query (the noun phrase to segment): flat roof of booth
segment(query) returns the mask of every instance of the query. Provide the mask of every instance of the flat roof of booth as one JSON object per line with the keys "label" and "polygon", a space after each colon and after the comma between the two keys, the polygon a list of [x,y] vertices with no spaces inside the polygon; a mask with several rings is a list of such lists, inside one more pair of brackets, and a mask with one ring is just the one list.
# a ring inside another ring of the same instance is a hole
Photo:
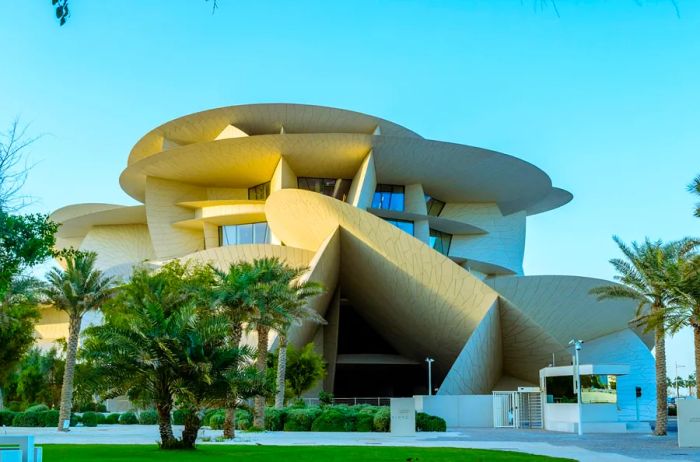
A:
{"label": "flat roof of booth", "polygon": [[[628,365],[611,364],[581,364],[579,367],[579,371],[580,375],[624,375],[629,374],[630,368]],[[573,376],[574,373],[572,364],[568,366],[547,367],[540,370],[540,377]]]}

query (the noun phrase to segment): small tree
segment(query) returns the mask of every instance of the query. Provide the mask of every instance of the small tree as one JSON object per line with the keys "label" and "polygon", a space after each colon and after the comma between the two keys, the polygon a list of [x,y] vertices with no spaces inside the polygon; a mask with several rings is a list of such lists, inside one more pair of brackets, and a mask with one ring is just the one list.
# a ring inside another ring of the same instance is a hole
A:
{"label": "small tree", "polygon": [[[692,193],[700,197],[700,174],[693,179],[693,180],[688,186],[688,190]],[[694,212],[695,216],[700,218],[700,202],[695,204],[695,210]]]}
{"label": "small tree", "polygon": [[66,312],[69,317],[69,333],[66,352],[66,362],[62,386],[60,411],[58,427],[58,431],[69,431],[64,427],[64,422],[70,419],[72,404],[74,378],[78,344],[83,316],[90,311],[100,309],[112,295],[113,278],[104,276],[102,272],[95,268],[96,254],[92,252],[87,252],[73,250],[62,253],[65,264],[65,270],[54,268],[47,275],[48,286],[43,289],[44,295],[55,308]]}
{"label": "small tree", "polygon": [[288,370],[286,380],[287,386],[294,397],[300,398],[303,393],[313,388],[319,381],[323,379],[326,373],[326,367],[322,356],[315,352],[313,344],[309,343],[302,348],[298,349],[290,345],[288,348]]}

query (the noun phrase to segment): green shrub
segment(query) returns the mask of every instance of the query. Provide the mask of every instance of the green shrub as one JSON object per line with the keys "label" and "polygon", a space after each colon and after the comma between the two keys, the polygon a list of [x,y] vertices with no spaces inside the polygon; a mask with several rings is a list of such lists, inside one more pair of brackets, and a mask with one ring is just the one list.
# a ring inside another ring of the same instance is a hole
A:
{"label": "green shrub", "polygon": [[125,412],[120,415],[118,423],[124,425],[128,425],[139,424],[138,419],[135,413],[131,412]]}
{"label": "green shrub", "polygon": [[210,428],[214,430],[218,430],[222,429],[224,424],[225,418],[225,414],[221,413],[216,413],[209,418],[209,424]]}
{"label": "green shrub", "polygon": [[96,413],[92,411],[87,411],[89,412],[84,412],[82,415],[82,422],[83,426],[88,427],[96,427],[98,424],[97,419],[97,415]]}
{"label": "green shrub", "polygon": [[360,432],[372,432],[374,428],[374,417],[373,413],[358,412],[356,416],[355,425],[355,431]]}
{"label": "green shrub", "polygon": [[323,405],[332,405],[334,400],[334,394],[323,391],[321,391],[318,396],[320,404]]}
{"label": "green shrub", "polygon": [[147,425],[154,425],[158,423],[158,416],[155,410],[146,410],[139,413],[138,419],[140,424]]}
{"label": "green shrub", "polygon": [[74,413],[72,413],[70,417],[70,426],[73,427],[77,426],[77,424],[82,423],[82,418],[81,416]]}
{"label": "green shrub", "polygon": [[265,412],[265,429],[271,431],[284,431],[284,422],[286,411],[285,409],[267,408]]}
{"label": "green shrub", "polygon": [[284,431],[310,431],[314,421],[321,412],[319,408],[291,408],[287,410],[284,425]]}
{"label": "green shrub", "polygon": [[15,412],[8,410],[0,410],[0,426],[11,426],[12,424],[13,419],[15,415]]}
{"label": "green shrub", "polygon": [[344,409],[337,407],[326,407],[317,418],[313,421],[311,429],[312,431],[323,432],[349,432],[354,430],[355,422],[355,414],[352,410]]}
{"label": "green shrub", "polygon": [[37,427],[41,426],[39,417],[39,413],[35,412],[23,412],[19,413],[16,413],[12,421],[12,427]]}
{"label": "green shrub", "polygon": [[103,413],[107,412],[107,409],[105,404],[104,403],[100,403],[95,406],[96,408],[96,412]]}
{"label": "green shrub", "polygon": [[383,407],[374,414],[373,423],[374,431],[379,432],[388,432],[390,429],[390,409],[387,407]]}
{"label": "green shrub", "polygon": [[225,416],[225,410],[223,409],[210,409],[206,411],[205,411],[204,415],[202,419],[202,426],[210,426],[210,421],[211,417],[217,414],[224,414]]}
{"label": "green shrub", "polygon": [[106,423],[106,417],[102,412],[98,412],[96,413],[97,423],[98,425],[102,425]]}
{"label": "green shrub", "polygon": [[48,411],[49,409],[48,405],[42,404],[36,404],[31,406],[30,406],[24,411],[27,412],[41,412]]}
{"label": "green shrub", "polygon": [[41,422],[44,427],[57,427],[59,420],[59,410],[49,410],[41,413],[41,417],[40,418]]}
{"label": "green shrub", "polygon": [[439,417],[420,412],[416,413],[416,430],[420,432],[446,432],[446,421]]}
{"label": "green shrub", "polygon": [[116,424],[119,422],[120,414],[118,413],[111,413],[106,416],[105,423],[108,424]]}
{"label": "green shrub", "polygon": [[252,413],[245,409],[238,409],[236,412],[236,429],[247,431],[252,427],[253,419]]}

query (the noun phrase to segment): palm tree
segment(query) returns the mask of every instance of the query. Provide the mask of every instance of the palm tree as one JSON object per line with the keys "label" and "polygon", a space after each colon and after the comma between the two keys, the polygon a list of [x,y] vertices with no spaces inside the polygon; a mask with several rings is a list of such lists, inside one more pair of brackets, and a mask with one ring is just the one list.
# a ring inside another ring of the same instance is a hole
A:
{"label": "palm tree", "polygon": [[[297,270],[288,266],[277,258],[254,259],[252,266],[254,282],[250,288],[250,302],[253,309],[248,328],[257,332],[257,347],[256,366],[259,372],[264,375],[267,370],[267,359],[269,332],[283,324],[286,315],[285,304],[289,289],[289,284],[297,274]],[[264,428],[265,397],[258,394],[255,398],[255,404],[254,427]]]}
{"label": "palm tree", "polygon": [[69,317],[69,332],[66,353],[66,361],[61,393],[61,401],[58,427],[58,431],[69,431],[64,422],[70,419],[72,405],[73,383],[78,343],[83,316],[90,311],[100,309],[112,295],[113,279],[106,276],[94,267],[97,255],[93,252],[71,250],[62,254],[65,264],[65,270],[56,268],[52,269],[47,275],[47,286],[42,292],[48,300],[55,308],[66,312]]}
{"label": "palm tree", "polygon": [[[307,305],[308,299],[318,295],[323,292],[323,287],[317,282],[300,280],[301,277],[309,268],[294,268],[288,274],[294,278],[286,284],[286,290],[283,294],[282,304],[284,312],[278,328],[279,336],[277,370],[277,388],[275,400],[275,407],[281,409],[284,405],[285,395],[287,356],[287,341],[290,328],[295,325],[301,325],[304,321],[308,321],[321,324],[326,324],[325,320],[312,308]],[[286,281],[280,281],[283,285]]]}
{"label": "palm tree", "polygon": [[[700,196],[700,174],[693,179],[693,180],[688,186],[688,190],[693,193],[699,196]],[[700,217],[700,202],[697,202],[695,208],[696,206],[695,211],[694,213],[696,217]]]}
{"label": "palm tree", "polygon": [[[252,304],[250,297],[250,289],[255,282],[255,272],[252,264],[248,262],[239,262],[230,265],[228,271],[214,270],[217,279],[213,291],[214,305],[220,307],[229,320],[231,344],[235,347],[240,346],[244,325],[251,317],[253,313]],[[228,401],[232,404],[226,408],[226,414],[223,429],[223,437],[230,439],[235,436],[235,415],[238,396],[232,395]]]}
{"label": "palm tree", "polygon": [[[694,339],[694,357],[696,370],[700,370],[700,255],[690,255],[680,261],[680,270],[681,278],[675,287],[678,299],[675,309],[671,310],[668,316],[668,328],[671,333],[676,333],[682,328],[688,326],[692,328]],[[700,383],[700,378],[696,378],[696,396],[700,398],[700,390],[698,390]],[[698,245],[700,241],[695,240],[695,244]]]}
{"label": "palm tree", "polygon": [[696,387],[696,374],[694,373],[689,375],[687,379],[685,381],[685,387],[687,388],[688,392],[688,396],[692,396],[692,391],[693,387]]}
{"label": "palm tree", "polygon": [[599,299],[624,298],[633,300],[638,303],[636,317],[631,322],[645,327],[645,331],[654,331],[655,336],[656,392],[657,405],[655,435],[666,435],[667,427],[667,391],[666,380],[667,374],[665,344],[667,313],[670,308],[676,306],[677,294],[674,287],[679,278],[678,262],[690,250],[687,240],[665,244],[660,241],[651,241],[647,239],[641,244],[634,242],[629,247],[615,235],[614,239],[625,258],[613,258],[610,262],[618,273],[614,279],[621,284],[598,287],[591,290],[592,294],[597,295]]}

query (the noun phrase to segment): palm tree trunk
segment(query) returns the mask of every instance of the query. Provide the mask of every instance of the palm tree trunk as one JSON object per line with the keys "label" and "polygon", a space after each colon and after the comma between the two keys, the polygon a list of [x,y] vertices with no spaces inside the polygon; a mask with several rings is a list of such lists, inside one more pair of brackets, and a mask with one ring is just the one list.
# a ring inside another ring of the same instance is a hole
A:
{"label": "palm tree trunk", "polygon": [[285,386],[287,347],[287,337],[286,332],[281,332],[279,335],[278,362],[277,369],[277,390],[275,400],[275,408],[280,409],[284,407],[285,395]]}
{"label": "palm tree trunk", "polygon": [[[231,439],[235,438],[235,416],[236,406],[234,405],[226,408],[225,418],[223,428],[223,434],[224,438]],[[232,344],[239,348],[243,332],[243,327],[241,322],[233,322],[231,325],[231,340]],[[237,396],[231,396],[230,400],[235,403],[237,399]]]}
{"label": "palm tree trunk", "polygon": [[231,439],[235,438],[235,419],[236,407],[232,406],[226,409],[225,419],[223,427],[223,434],[224,438]]}
{"label": "palm tree trunk", "polygon": [[[268,346],[269,328],[265,326],[259,326],[257,330],[258,338],[256,365],[257,370],[263,374],[265,373],[267,365],[266,363],[267,357]],[[255,405],[254,426],[258,428],[264,428],[265,398],[264,396],[259,395],[255,397]]]}
{"label": "palm tree trunk", "polygon": [[187,412],[186,412],[184,421],[185,427],[182,433],[182,448],[187,449],[194,449],[199,430],[201,427],[201,420],[197,412],[193,408]]}
{"label": "palm tree trunk", "polygon": [[667,434],[668,409],[667,400],[667,386],[666,381],[667,373],[665,343],[665,330],[662,324],[655,328],[655,338],[656,356],[655,360],[656,372],[656,426],[654,434],[658,436],[663,436]]}
{"label": "palm tree trunk", "polygon": [[694,343],[695,369],[696,367],[695,380],[695,387],[696,397],[700,399],[700,320],[696,320],[695,324],[693,323]]}
{"label": "palm tree trunk", "polygon": [[69,333],[67,346],[65,367],[61,393],[60,409],[59,414],[58,431],[68,431],[68,429],[64,429],[63,421],[70,420],[72,406],[73,384],[77,352],[82,316],[70,314],[69,319]]}
{"label": "palm tree trunk", "polygon": [[158,415],[158,419],[159,431],[161,439],[161,447],[166,448],[171,446],[176,441],[173,433],[171,421],[171,415],[172,405],[157,404],[156,408]]}

